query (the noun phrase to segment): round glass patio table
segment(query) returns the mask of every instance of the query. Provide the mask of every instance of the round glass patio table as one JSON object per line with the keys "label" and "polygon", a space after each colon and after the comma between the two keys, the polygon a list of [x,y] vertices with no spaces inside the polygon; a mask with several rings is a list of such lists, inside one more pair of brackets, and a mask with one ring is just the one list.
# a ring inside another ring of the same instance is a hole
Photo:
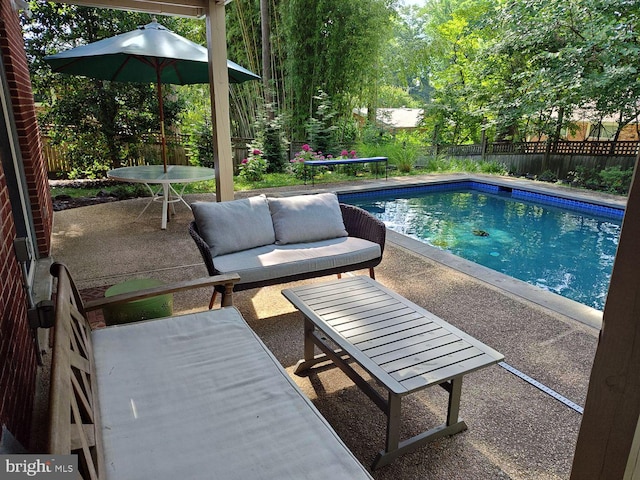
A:
{"label": "round glass patio table", "polygon": [[[107,176],[112,179],[132,183],[144,183],[150,191],[152,196],[150,200],[136,219],[140,217],[154,201],[162,201],[162,215],[161,228],[166,229],[170,204],[173,211],[175,202],[183,202],[190,210],[191,208],[182,197],[186,184],[207,180],[215,179],[215,170],[210,168],[194,166],[168,165],[165,173],[163,165],[143,165],[141,166],[123,167],[108,171]],[[182,184],[180,191],[174,189],[174,184]],[[153,189],[152,185],[160,185],[157,189]]]}

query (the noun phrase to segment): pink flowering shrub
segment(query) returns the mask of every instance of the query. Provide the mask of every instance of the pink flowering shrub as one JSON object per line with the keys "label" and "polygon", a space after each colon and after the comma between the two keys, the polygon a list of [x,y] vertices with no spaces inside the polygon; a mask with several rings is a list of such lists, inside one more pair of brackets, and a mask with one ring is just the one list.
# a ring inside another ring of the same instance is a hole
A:
{"label": "pink flowering shrub", "polygon": [[255,148],[250,150],[249,157],[242,160],[241,164],[239,167],[239,175],[248,181],[253,182],[261,181],[262,180],[267,169],[267,161],[263,158],[261,150]]}
{"label": "pink flowering shrub", "polygon": [[[290,161],[290,171],[294,174],[296,178],[303,179],[305,178],[305,174],[304,161],[312,161],[349,158],[358,158],[355,150],[348,151],[343,149],[339,156],[335,157],[330,154],[324,155],[321,151],[315,152],[308,144],[304,144],[299,152]],[[321,174],[328,170],[325,166],[322,168],[317,168],[314,170],[320,170]]]}

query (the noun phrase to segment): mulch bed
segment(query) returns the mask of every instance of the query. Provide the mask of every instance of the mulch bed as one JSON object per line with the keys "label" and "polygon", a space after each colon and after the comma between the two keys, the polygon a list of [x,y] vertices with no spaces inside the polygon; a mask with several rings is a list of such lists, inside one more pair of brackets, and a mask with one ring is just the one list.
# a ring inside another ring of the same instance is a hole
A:
{"label": "mulch bed", "polygon": [[[58,195],[52,197],[53,211],[59,211],[67,209],[118,201],[124,199],[122,196],[117,196],[103,189],[98,192],[96,196],[86,197],[73,197],[64,194]],[[101,188],[120,184],[110,179],[98,179],[96,180],[49,180],[50,187],[85,188]]]}
{"label": "mulch bed", "polygon": [[53,211],[61,211],[67,209],[112,202],[118,201],[121,199],[107,194],[106,196],[88,197],[71,197],[67,195],[59,195],[52,198],[53,206]]}

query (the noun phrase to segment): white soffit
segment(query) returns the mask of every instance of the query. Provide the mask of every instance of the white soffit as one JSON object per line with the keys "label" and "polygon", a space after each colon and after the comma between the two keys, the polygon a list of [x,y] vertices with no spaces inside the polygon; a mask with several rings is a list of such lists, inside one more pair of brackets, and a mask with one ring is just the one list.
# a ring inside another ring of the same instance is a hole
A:
{"label": "white soffit", "polygon": [[[209,0],[53,0],[57,3],[63,3],[91,7],[116,9],[121,10],[143,12],[163,15],[167,15],[185,17],[203,17],[206,13],[206,7]],[[225,4],[229,1],[221,0],[215,0],[215,4]]]}

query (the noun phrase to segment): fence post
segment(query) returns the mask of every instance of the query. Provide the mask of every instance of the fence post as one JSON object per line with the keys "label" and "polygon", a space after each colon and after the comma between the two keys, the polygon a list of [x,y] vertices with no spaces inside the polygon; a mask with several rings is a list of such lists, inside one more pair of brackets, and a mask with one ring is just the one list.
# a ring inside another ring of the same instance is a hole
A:
{"label": "fence post", "polygon": [[545,151],[543,158],[542,167],[541,172],[545,172],[548,168],[552,143],[552,142],[551,138],[548,138],[546,142]]}

